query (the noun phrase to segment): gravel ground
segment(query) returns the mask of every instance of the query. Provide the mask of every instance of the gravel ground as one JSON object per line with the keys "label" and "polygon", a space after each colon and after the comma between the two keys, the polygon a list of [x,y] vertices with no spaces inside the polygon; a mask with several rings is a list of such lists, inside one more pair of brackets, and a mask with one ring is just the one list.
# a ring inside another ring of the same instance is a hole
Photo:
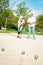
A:
{"label": "gravel ground", "polygon": [[30,38],[31,39],[27,39],[27,35],[22,35],[22,38],[21,39],[17,38],[17,34],[15,33],[9,33],[11,34],[4,33],[0,33],[0,65],[43,65],[43,36],[36,35],[36,40],[33,40],[32,38],[32,34]]}

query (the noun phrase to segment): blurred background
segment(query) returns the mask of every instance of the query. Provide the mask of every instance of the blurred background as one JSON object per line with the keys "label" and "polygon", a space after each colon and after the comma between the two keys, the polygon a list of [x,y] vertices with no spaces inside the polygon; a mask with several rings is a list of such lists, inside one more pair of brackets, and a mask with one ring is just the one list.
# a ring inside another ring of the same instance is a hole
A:
{"label": "blurred background", "polygon": [[[18,29],[18,20],[21,15],[24,17],[25,22],[26,24],[28,17],[29,19],[29,13],[32,12],[33,12],[34,16],[36,19],[36,34],[43,35],[43,0],[35,0],[37,1],[33,0],[0,0],[0,32],[3,32],[8,33],[13,32],[17,33]],[[23,29],[23,33],[26,34],[27,34],[28,30],[27,25],[25,25]]]}

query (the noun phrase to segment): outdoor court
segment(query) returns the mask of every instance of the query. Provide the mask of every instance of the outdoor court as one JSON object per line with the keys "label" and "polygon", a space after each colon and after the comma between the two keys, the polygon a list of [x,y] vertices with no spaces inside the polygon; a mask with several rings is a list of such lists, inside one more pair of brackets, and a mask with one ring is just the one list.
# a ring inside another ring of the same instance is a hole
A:
{"label": "outdoor court", "polygon": [[0,65],[43,65],[43,36],[36,35],[36,40],[33,40],[32,37],[32,35],[30,39],[27,39],[27,35],[23,35],[21,39],[17,38],[17,34],[15,33],[8,33],[10,34],[6,33],[0,33]]}

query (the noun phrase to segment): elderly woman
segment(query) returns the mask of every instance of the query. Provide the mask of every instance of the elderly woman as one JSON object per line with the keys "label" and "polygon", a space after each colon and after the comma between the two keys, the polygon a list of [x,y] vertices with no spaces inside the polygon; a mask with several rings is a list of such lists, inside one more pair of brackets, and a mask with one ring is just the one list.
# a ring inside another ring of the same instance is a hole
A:
{"label": "elderly woman", "polygon": [[20,16],[19,20],[18,21],[18,34],[17,38],[21,38],[22,34],[22,30],[25,23],[24,18],[23,20],[23,16]]}

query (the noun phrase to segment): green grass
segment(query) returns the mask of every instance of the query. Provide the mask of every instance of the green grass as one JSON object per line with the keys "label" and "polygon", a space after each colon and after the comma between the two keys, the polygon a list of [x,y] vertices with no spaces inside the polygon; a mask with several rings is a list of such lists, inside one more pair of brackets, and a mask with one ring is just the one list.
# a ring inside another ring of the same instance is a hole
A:
{"label": "green grass", "polygon": [[36,33],[36,35],[40,35],[43,36],[43,33]]}
{"label": "green grass", "polygon": [[[19,31],[13,30],[7,30],[4,32],[0,32],[3,33],[17,33]],[[43,33],[40,33],[36,32],[36,35],[40,35],[43,36]],[[23,30],[22,34],[28,34],[28,32],[26,31],[24,32]],[[32,35],[32,32],[31,33]]]}
{"label": "green grass", "polygon": [[17,33],[17,31],[15,30],[6,30],[5,33]]}
{"label": "green grass", "polygon": [[[34,34],[43,36],[43,33],[39,33],[37,32]],[[24,34],[28,34],[28,32],[21,32]],[[29,33],[32,34],[32,33],[33,32]]]}
{"label": "green grass", "polygon": [[0,33],[17,33],[17,31],[15,30],[10,30],[2,31],[1,29]]}

